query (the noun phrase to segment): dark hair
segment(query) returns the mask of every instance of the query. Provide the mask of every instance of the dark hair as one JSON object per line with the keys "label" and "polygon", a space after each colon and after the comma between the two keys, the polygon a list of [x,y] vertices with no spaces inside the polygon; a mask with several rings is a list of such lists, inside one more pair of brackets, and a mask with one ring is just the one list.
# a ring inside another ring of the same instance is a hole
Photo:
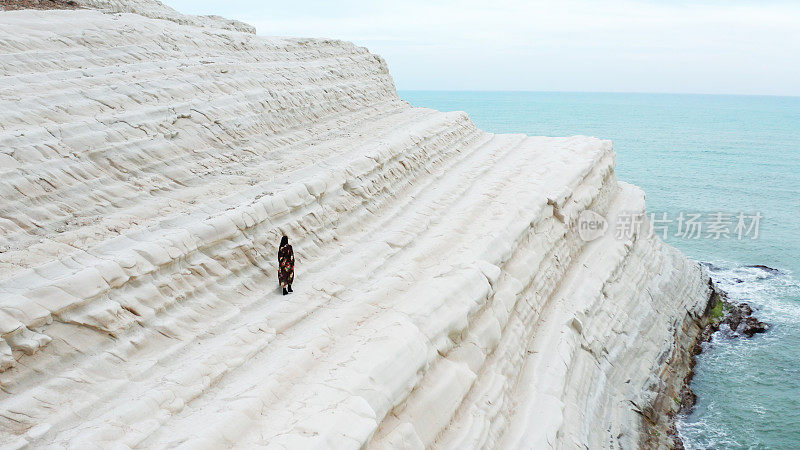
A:
{"label": "dark hair", "polygon": [[284,247],[282,246],[288,245],[288,237],[284,235],[281,239],[280,246],[278,247]]}

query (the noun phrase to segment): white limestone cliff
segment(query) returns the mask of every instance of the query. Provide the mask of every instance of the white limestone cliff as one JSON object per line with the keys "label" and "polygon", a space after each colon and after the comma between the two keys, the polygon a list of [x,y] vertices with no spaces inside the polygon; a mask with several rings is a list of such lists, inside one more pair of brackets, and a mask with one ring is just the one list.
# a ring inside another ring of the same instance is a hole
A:
{"label": "white limestone cliff", "polygon": [[[185,17],[157,2],[79,1],[98,10],[0,12],[0,420],[0,447],[203,448],[268,446],[291,448],[632,448],[645,442],[663,446],[664,402],[684,378],[687,357],[710,298],[708,278],[701,267],[644,230],[619,239],[612,231],[588,242],[579,237],[577,222],[586,209],[608,218],[646,211],[643,191],[615,179],[612,143],[588,137],[553,138],[490,134],[476,128],[467,115],[416,108],[399,99],[383,59],[342,41],[258,37],[249,26],[221,19]],[[277,289],[276,246],[282,234],[289,235],[298,259],[295,294],[283,297]]]}

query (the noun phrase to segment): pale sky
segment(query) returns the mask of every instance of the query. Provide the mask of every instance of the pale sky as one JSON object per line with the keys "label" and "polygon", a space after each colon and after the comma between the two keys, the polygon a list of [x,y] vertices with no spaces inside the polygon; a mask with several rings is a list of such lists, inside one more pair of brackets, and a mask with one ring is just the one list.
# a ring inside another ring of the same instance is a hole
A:
{"label": "pale sky", "polygon": [[302,0],[263,1],[253,0],[161,0],[183,13],[212,14],[239,19],[255,26],[259,35],[322,37],[344,39],[366,47],[386,58],[398,89],[576,91],[603,92],[657,92],[737,94],[800,95],[800,0],[741,1],[737,0],[661,1],[647,0],[594,1],[590,0],[484,0],[336,1]]}

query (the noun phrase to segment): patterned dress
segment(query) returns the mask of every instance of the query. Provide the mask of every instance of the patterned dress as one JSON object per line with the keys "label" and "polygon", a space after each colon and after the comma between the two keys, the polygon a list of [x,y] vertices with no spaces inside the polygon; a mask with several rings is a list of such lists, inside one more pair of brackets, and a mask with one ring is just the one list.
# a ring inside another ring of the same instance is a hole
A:
{"label": "patterned dress", "polygon": [[281,287],[285,289],[293,283],[294,275],[294,259],[293,250],[291,245],[287,244],[279,248],[278,255],[279,269],[278,276]]}

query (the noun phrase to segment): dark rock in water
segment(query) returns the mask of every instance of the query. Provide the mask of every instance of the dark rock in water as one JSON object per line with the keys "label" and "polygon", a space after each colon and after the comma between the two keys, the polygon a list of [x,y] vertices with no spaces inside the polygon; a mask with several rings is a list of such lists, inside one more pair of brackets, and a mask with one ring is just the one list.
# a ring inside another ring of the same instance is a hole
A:
{"label": "dark rock in water", "polygon": [[734,278],[734,282],[738,284],[739,283],[743,283],[744,281],[738,278]]}
{"label": "dark rock in water", "polygon": [[778,269],[773,268],[763,265],[748,265],[744,267],[753,268],[757,268],[774,275],[781,274],[782,272]]}
{"label": "dark rock in water", "polygon": [[742,317],[742,313],[739,308],[733,307],[728,312],[721,323],[726,324],[730,327],[731,331],[736,331],[741,323]]}
{"label": "dark rock in water", "polygon": [[752,317],[745,317],[741,332],[748,337],[752,337],[755,333],[764,333],[769,329],[769,325],[765,323],[760,321],[756,318],[751,316]]}
{"label": "dark rock in water", "polygon": [[709,270],[714,271],[718,271],[723,270],[723,268],[714,264],[707,262],[701,262],[700,264],[708,268]]}
{"label": "dark rock in water", "polygon": [[752,316],[753,308],[747,303],[738,303],[725,299],[725,314],[720,324],[727,324],[730,330],[744,335],[750,337],[757,333],[764,333],[769,329],[769,325]]}

